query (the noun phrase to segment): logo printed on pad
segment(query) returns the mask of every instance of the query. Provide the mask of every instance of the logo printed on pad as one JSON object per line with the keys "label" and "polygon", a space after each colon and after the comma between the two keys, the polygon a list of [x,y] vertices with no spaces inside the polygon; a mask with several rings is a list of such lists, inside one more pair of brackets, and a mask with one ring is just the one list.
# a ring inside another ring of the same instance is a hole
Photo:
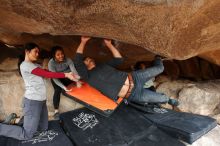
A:
{"label": "logo printed on pad", "polygon": [[56,132],[53,130],[47,130],[49,131],[45,131],[37,133],[36,133],[32,139],[23,141],[21,142],[24,143],[32,142],[32,144],[34,144],[43,142],[52,141],[57,135],[58,137],[58,132]]}
{"label": "logo printed on pad", "polygon": [[96,115],[90,114],[88,114],[81,112],[77,117],[73,118],[73,123],[78,127],[84,130],[88,129],[86,128],[91,128],[91,129],[96,126],[99,122],[95,116]]}
{"label": "logo printed on pad", "polygon": [[154,107],[153,110],[157,113],[163,114],[168,112],[166,109]]}

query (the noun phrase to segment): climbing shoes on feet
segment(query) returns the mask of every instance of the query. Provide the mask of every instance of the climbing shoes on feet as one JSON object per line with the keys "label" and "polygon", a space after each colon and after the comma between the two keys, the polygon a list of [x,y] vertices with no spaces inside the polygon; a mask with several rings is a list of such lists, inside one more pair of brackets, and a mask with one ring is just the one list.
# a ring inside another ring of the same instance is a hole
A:
{"label": "climbing shoes on feet", "polygon": [[6,117],[4,121],[1,123],[11,125],[15,124],[16,117],[17,119],[18,117],[16,113],[11,113],[10,115]]}
{"label": "climbing shoes on feet", "polygon": [[168,104],[169,104],[173,106],[178,106],[179,104],[178,100],[174,99],[172,99],[170,98],[168,102]]}
{"label": "climbing shoes on feet", "polygon": [[60,119],[60,115],[58,111],[56,114],[55,112],[54,116],[53,114],[54,120],[59,120]]}

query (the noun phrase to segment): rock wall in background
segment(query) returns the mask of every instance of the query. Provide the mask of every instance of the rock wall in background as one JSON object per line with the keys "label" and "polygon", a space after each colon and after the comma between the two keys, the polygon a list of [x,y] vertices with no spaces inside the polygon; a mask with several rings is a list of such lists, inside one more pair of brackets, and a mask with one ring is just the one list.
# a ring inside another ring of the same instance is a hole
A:
{"label": "rock wall in background", "polygon": [[[159,92],[163,93],[172,98],[177,98],[180,103],[176,110],[193,113],[197,114],[210,116],[216,119],[217,119],[218,123],[220,123],[220,92],[219,94],[220,86],[220,80],[213,80],[196,82],[188,80],[172,80],[169,78],[165,76],[159,76],[157,79],[157,92]],[[173,108],[168,105],[165,105],[169,108]]]}

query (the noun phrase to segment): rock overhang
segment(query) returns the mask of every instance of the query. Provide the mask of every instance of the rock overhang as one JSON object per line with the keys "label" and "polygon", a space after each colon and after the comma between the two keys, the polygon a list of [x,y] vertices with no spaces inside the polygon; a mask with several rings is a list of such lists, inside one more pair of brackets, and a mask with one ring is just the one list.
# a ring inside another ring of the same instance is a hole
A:
{"label": "rock overhang", "polygon": [[[199,56],[212,62],[219,65],[220,35],[220,26],[219,28],[220,15],[218,11],[220,8],[220,2],[217,0],[194,0],[190,1],[186,0],[178,1],[180,0],[117,0],[107,1],[95,0],[79,1],[75,0],[63,1],[48,1],[44,0],[38,1],[14,0],[13,1],[1,0],[0,13],[2,20],[0,24],[0,40],[5,43],[12,44],[21,44],[26,41],[22,34],[25,33],[36,35],[43,34],[49,34],[53,36],[62,35],[85,35],[103,38],[111,38],[123,42],[139,46],[155,54],[159,54],[173,59],[182,60],[190,58],[194,56]],[[42,41],[44,37],[38,38]]]}

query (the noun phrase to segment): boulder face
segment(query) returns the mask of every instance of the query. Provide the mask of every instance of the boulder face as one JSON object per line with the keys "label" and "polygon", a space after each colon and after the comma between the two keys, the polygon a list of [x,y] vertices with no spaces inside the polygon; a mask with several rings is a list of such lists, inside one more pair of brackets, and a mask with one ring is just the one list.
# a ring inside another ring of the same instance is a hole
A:
{"label": "boulder face", "polygon": [[175,59],[182,60],[195,56],[199,56],[219,65],[220,63],[219,57],[220,41],[220,15],[219,11],[220,7],[220,1],[218,0],[163,0],[113,0],[109,1],[95,0],[81,0],[51,1],[43,0],[39,1],[17,0],[1,0],[0,11],[1,22],[0,23],[0,40],[5,43],[13,45],[25,43],[27,38],[22,33],[35,34],[66,35],[87,35],[97,37],[102,37],[114,39],[119,41],[136,45],[146,49],[151,52]]}
{"label": "boulder face", "polygon": [[220,92],[219,94],[220,86],[220,80],[214,80],[198,82],[195,82],[187,80],[175,80],[165,79],[160,77],[156,79],[158,83],[157,90],[157,92],[160,92],[165,94],[169,97],[178,99],[179,103],[181,104],[177,107],[179,111],[187,112],[204,115],[211,116],[217,120],[219,124],[220,122],[220,113],[219,115],[220,109]]}

